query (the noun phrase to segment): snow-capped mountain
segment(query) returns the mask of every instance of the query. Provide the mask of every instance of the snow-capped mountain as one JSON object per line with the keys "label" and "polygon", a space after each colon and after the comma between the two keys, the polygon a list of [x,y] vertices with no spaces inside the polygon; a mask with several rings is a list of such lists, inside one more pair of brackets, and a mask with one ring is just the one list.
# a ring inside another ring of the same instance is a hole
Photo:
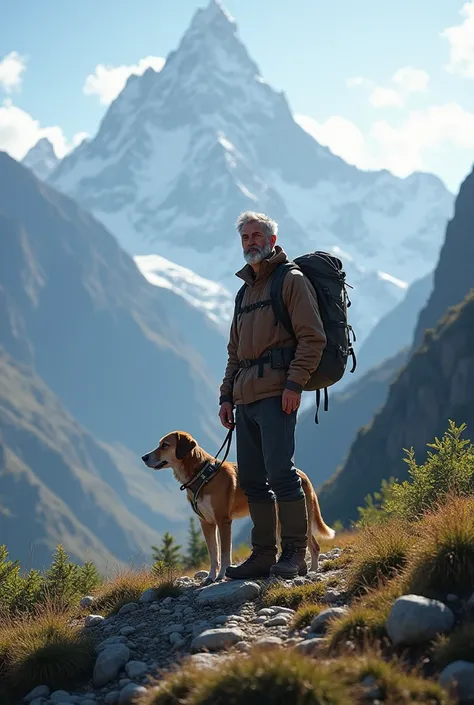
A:
{"label": "snow-capped mountain", "polygon": [[222,332],[227,334],[234,309],[234,297],[225,287],[218,283],[201,277],[191,270],[176,264],[158,255],[139,255],[134,257],[135,262],[141,272],[150,283],[158,287],[170,290],[184,298],[188,303],[205,313],[208,317]]}
{"label": "snow-capped mountain", "polygon": [[234,293],[239,285],[233,274],[242,264],[240,242],[232,224],[243,209],[265,211],[279,222],[279,241],[291,258],[313,249],[337,250],[345,253],[344,262],[349,281],[354,287],[351,320],[362,340],[377,321],[401,299],[408,284],[434,269],[454,199],[437,177],[418,173],[402,180],[385,171],[366,172],[349,165],[317,142],[296,123],[285,95],[268,86],[238,36],[236,24],[217,0],[212,0],[207,7],[196,12],[177,49],[169,54],[160,73],[150,68],[141,76],[131,76],[122,92],[110,106],[94,139],[83,143],[64,159],[49,179],[54,186],[76,198],[109,228],[132,255],[159,254],[209,280],[217,281]]}
{"label": "snow-capped mountain", "polygon": [[22,164],[32,170],[35,175],[41,180],[46,180],[58,166],[61,160],[57,156],[53,146],[49,139],[45,137],[39,140],[28,152],[23,159]]}

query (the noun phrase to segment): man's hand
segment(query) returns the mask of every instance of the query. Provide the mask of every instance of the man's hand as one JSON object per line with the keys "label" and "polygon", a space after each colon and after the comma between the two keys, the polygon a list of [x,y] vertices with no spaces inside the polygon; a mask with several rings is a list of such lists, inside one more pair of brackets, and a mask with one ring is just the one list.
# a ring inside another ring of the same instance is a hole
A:
{"label": "man's hand", "polygon": [[218,413],[221,423],[225,428],[230,429],[234,426],[234,420],[233,405],[229,402],[223,402],[220,407],[219,414]]}
{"label": "man's hand", "polygon": [[285,388],[283,392],[282,399],[282,407],[283,411],[289,414],[298,409],[300,405],[301,401],[301,393],[290,390]]}

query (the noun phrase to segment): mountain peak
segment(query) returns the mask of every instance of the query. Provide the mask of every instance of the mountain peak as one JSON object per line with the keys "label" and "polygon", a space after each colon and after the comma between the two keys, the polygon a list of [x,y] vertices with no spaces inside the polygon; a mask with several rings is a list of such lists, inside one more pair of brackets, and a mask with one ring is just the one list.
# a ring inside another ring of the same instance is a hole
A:
{"label": "mountain peak", "polygon": [[219,0],[210,0],[209,4],[204,8],[199,8],[196,12],[193,19],[191,27],[200,28],[207,25],[217,25],[223,28],[229,28],[229,24],[235,28],[235,21],[230,14]]}
{"label": "mountain peak", "polygon": [[28,152],[21,162],[27,167],[41,180],[45,180],[56,168],[60,161],[51,142],[46,136],[39,139],[36,143]]}

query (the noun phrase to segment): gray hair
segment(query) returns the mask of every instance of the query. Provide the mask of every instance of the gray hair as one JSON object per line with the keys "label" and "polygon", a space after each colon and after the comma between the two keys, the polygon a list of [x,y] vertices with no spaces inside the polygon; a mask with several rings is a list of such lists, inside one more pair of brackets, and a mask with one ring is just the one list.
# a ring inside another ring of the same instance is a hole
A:
{"label": "gray hair", "polygon": [[250,211],[246,211],[240,214],[236,222],[236,228],[241,236],[244,226],[250,222],[257,222],[262,228],[268,241],[272,235],[277,236],[278,230],[278,223],[263,213],[261,213]]}

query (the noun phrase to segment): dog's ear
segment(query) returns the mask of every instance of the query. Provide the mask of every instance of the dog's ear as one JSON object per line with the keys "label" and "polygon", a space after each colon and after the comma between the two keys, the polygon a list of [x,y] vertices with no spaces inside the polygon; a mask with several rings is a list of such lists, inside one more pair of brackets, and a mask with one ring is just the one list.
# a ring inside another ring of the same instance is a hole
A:
{"label": "dog's ear", "polygon": [[196,441],[192,438],[189,434],[181,432],[177,432],[176,437],[177,435],[175,454],[177,459],[180,460],[184,459],[197,445]]}

